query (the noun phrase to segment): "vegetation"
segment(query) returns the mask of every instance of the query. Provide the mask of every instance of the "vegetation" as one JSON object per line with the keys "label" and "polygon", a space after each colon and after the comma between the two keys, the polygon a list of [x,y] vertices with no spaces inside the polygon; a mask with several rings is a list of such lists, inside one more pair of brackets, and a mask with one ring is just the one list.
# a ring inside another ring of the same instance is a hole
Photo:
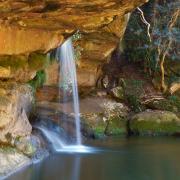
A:
{"label": "vegetation", "polygon": [[143,10],[147,19],[148,19],[151,25],[150,31],[151,41],[149,39],[149,35],[143,22],[141,17],[137,10],[131,17],[131,19],[127,29],[126,36],[125,34],[126,53],[130,60],[134,62],[143,62],[144,72],[149,74],[153,78],[160,77],[159,79],[160,87],[163,92],[166,92],[167,88],[165,76],[166,74],[165,62],[168,58],[171,61],[178,61],[178,53],[176,47],[179,42],[180,44],[180,39],[176,37],[180,37],[179,24],[178,19],[179,21],[180,11],[178,7],[178,0],[172,1],[167,0],[163,1],[157,0],[151,0],[148,4],[144,6]]}
{"label": "vegetation", "polygon": [[35,78],[33,80],[29,81],[30,86],[33,88],[34,92],[35,92],[37,88],[42,87],[46,80],[46,75],[44,70],[40,70],[42,71],[38,71],[36,74]]}

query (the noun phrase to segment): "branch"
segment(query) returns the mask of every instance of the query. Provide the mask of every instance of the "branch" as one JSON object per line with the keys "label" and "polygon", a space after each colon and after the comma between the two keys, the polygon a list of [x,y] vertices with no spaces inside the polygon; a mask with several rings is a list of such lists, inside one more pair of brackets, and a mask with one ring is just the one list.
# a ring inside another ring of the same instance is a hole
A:
{"label": "branch", "polygon": [[149,38],[150,43],[152,40],[151,41],[150,28],[151,27],[150,22],[149,24],[145,18],[144,13],[139,7],[137,8],[141,15],[142,22],[147,26],[147,34]]}

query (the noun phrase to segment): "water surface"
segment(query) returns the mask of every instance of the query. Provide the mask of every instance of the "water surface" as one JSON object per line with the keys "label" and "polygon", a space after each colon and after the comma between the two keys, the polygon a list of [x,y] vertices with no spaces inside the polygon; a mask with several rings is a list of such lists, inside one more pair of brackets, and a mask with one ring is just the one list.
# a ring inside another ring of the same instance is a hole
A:
{"label": "water surface", "polygon": [[101,140],[91,141],[87,142],[88,146],[97,147],[90,153],[68,153],[64,152],[52,154],[47,158],[38,164],[32,165],[24,169],[8,178],[8,180],[180,180],[180,139],[176,138],[132,138],[110,138],[105,140]]}

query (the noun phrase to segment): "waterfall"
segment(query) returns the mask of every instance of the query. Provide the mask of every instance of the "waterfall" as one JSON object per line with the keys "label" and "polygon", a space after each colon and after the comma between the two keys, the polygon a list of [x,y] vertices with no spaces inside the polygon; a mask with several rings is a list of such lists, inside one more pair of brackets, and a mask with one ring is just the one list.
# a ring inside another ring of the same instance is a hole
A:
{"label": "waterfall", "polygon": [[59,93],[63,93],[63,97],[60,95],[62,98],[59,103],[61,104],[61,100],[63,99],[63,104],[62,109],[64,113],[68,113],[68,106],[66,107],[67,103],[69,106],[69,103],[64,102],[71,98],[72,102],[71,104],[73,113],[73,116],[75,120],[76,139],[76,143],[73,145],[68,143],[64,143],[64,140],[62,140],[62,137],[58,134],[52,131],[48,126],[36,125],[36,128],[40,130],[52,145],[54,149],[55,150],[59,152],[76,153],[74,152],[81,153],[87,153],[95,151],[90,147],[84,146],[82,145],[81,134],[80,119],[79,102],[78,87],[77,82],[76,67],[74,55],[74,51],[71,38],[70,38],[62,44],[62,46],[57,49],[56,54],[56,59],[59,60],[60,64]]}
{"label": "waterfall", "polygon": [[[56,54],[56,58],[60,61],[60,74],[59,87],[61,91],[62,93],[63,91],[63,98],[64,100],[68,99],[69,96],[73,96],[72,97],[73,114],[75,119],[76,131],[76,145],[81,145],[81,134],[80,129],[81,131],[80,122],[80,118],[79,103],[79,99],[77,82],[76,67],[74,53],[74,49],[72,43],[72,39],[70,38],[64,42],[57,50]],[[66,112],[66,109],[64,109],[64,112]],[[65,105],[64,108],[66,108]]]}

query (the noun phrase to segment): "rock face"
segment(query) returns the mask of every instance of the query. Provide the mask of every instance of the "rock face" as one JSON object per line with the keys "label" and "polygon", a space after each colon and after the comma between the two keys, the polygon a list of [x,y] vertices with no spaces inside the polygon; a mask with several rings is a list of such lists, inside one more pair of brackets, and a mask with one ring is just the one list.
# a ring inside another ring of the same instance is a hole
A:
{"label": "rock face", "polygon": [[172,134],[180,133],[180,120],[174,113],[167,111],[161,111],[155,110],[157,111],[147,111],[139,113],[132,117],[132,118],[130,122],[130,128],[132,132],[141,134],[142,135],[174,135]]}
{"label": "rock face", "polygon": [[[106,97],[99,97],[97,94],[95,97],[91,96],[84,98],[80,98],[81,122],[81,130],[83,135],[89,137],[93,134],[97,137],[108,135],[127,135],[127,118],[129,110],[127,106],[123,103],[119,103]],[[57,93],[56,95],[57,89],[52,88],[46,88],[37,94],[38,98],[37,106],[35,114],[38,118],[43,119],[50,119],[57,123],[67,131],[69,131],[70,127],[75,125],[73,112],[71,105],[72,102],[60,103],[57,99]],[[68,114],[69,117],[65,118],[65,114]],[[67,121],[69,121],[69,125],[67,127]],[[67,111],[64,111],[63,107],[67,107],[64,109]],[[71,131],[69,134],[73,134]],[[47,96],[48,93],[48,98]]]}
{"label": "rock face", "polygon": [[110,2],[107,0],[102,1],[100,0],[95,0],[91,2],[83,0],[53,1],[49,0],[37,1],[19,1],[9,0],[0,2],[0,30],[0,54],[2,55],[23,54],[39,50],[45,52],[50,51],[48,50],[53,49],[62,43],[65,37],[69,34],[78,29],[84,32],[91,32],[103,27],[108,24],[112,23],[112,22],[117,16],[122,17],[128,12],[132,11],[136,7],[146,2],[146,0],[122,0],[120,1],[114,0]]}
{"label": "rock face", "polygon": [[127,117],[129,109],[124,104],[116,102],[107,98],[100,97],[96,97],[94,98],[90,97],[83,100],[81,101],[84,101],[84,104],[88,105],[85,111],[81,113],[81,117],[83,121],[83,122],[88,125],[86,126],[92,128],[94,132],[96,137],[100,137],[106,135],[127,135],[127,125],[126,127],[127,121]]}
{"label": "rock face", "polygon": [[0,172],[0,180],[1,178],[2,177],[8,175],[9,172],[12,172],[17,170],[22,167],[30,164],[31,162],[29,158],[24,155],[13,148],[9,147],[0,147],[0,167],[1,165]]}
{"label": "rock face", "polygon": [[30,135],[31,133],[32,128],[28,120],[28,113],[30,112],[33,99],[32,92],[31,88],[27,85],[22,85],[20,86],[14,83],[4,84],[5,83],[0,83],[0,130],[1,128],[0,135],[0,142],[8,143],[12,143],[15,139],[16,138],[24,136]]}

